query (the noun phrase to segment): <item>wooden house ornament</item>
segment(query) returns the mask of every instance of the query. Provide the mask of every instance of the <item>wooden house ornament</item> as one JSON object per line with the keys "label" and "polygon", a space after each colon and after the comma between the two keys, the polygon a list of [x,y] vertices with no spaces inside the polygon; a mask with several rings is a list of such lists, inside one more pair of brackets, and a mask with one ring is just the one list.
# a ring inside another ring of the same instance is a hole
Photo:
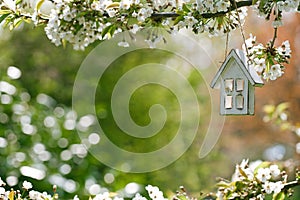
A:
{"label": "wooden house ornament", "polygon": [[257,73],[253,67],[248,68],[248,64],[246,62],[246,58],[243,51],[234,49],[229,53],[224,62],[213,79],[211,83],[211,87],[220,89],[220,115],[254,115],[254,91],[255,87],[260,87],[264,84],[261,78]]}

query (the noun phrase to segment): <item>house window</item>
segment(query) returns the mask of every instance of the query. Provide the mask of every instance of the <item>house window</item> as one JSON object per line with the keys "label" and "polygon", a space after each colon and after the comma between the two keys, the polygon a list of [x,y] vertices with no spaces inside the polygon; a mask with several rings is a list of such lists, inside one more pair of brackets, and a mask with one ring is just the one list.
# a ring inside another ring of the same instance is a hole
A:
{"label": "house window", "polygon": [[244,109],[244,98],[243,94],[242,94],[245,88],[245,83],[244,79],[238,78],[236,79],[225,79],[224,83],[225,91],[224,105],[225,109],[233,109],[233,108],[241,110]]}
{"label": "house window", "polygon": [[242,79],[237,79],[236,82],[236,91],[238,91],[239,92],[244,90],[244,80]]}
{"label": "house window", "polygon": [[244,107],[244,99],[243,95],[240,94],[236,96],[236,108],[239,109],[243,109]]}
{"label": "house window", "polygon": [[233,97],[231,96],[226,96],[225,99],[225,108],[228,109],[232,109],[233,105]]}
{"label": "house window", "polygon": [[234,81],[233,79],[226,79],[225,82],[225,91],[228,93],[233,91]]}

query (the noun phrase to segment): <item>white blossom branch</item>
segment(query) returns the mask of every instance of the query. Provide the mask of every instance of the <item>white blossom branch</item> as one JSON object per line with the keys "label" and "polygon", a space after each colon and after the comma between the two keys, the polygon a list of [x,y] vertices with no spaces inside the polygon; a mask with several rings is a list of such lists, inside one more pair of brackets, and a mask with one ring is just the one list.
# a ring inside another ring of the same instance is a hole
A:
{"label": "white blossom branch", "polygon": [[[252,0],[248,0],[236,2],[233,1],[235,0],[230,0],[231,4],[231,5],[227,11],[221,12],[211,13],[207,13],[201,14],[201,17],[206,18],[212,18],[216,17],[223,16],[227,13],[231,11],[235,10],[242,7],[245,7],[253,5],[253,1]],[[161,13],[153,13],[151,17],[154,19],[171,18],[175,18],[179,16],[180,15],[174,12],[163,12]]]}

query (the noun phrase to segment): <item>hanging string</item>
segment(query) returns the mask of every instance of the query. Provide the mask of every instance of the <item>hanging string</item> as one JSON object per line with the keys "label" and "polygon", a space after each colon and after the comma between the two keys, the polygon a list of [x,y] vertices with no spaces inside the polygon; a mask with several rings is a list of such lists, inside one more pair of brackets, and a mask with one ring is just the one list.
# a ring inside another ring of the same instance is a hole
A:
{"label": "hanging string", "polygon": [[226,59],[228,51],[229,39],[229,33],[227,33],[226,36],[225,49],[225,58],[224,61]]}
{"label": "hanging string", "polygon": [[249,71],[249,66],[251,63],[250,56],[246,42],[246,40],[243,27],[241,21],[240,16],[239,14],[237,5],[235,0],[232,0],[233,3],[237,13],[238,17],[238,22],[240,26],[240,30],[242,37],[245,47],[246,55],[248,59],[247,60],[248,65],[247,66],[247,67]]}

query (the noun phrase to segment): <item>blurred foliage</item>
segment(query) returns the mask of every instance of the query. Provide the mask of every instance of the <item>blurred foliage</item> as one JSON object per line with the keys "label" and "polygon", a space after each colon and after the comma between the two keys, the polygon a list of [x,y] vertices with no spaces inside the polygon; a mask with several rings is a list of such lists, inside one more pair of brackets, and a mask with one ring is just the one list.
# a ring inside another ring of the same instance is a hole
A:
{"label": "blurred foliage", "polygon": [[[7,40],[0,40],[1,53],[0,57],[1,69],[11,65],[19,67],[23,71],[24,71],[22,80],[20,80],[23,86],[35,97],[41,90],[49,95],[54,97],[59,102],[70,106],[71,102],[72,88],[77,69],[79,68],[82,61],[92,47],[83,52],[72,51],[69,47],[64,48],[55,46],[49,42],[46,36],[42,32],[44,27],[36,27],[34,31],[32,26],[26,24],[21,30],[12,32],[5,31],[3,34],[9,35]],[[11,46],[11,49],[6,47]]]}
{"label": "blurred foliage", "polygon": [[[1,79],[15,85],[18,91],[10,97],[14,100],[7,104],[1,104],[1,113],[9,120],[1,122],[0,131],[0,137],[8,143],[4,148],[0,148],[0,154],[1,160],[6,160],[1,164],[0,173],[1,178],[13,177],[27,181],[29,176],[19,170],[26,165],[42,171],[45,175],[42,181],[37,181],[33,178],[29,179],[37,190],[44,190],[51,191],[51,184],[58,184],[58,193],[66,198],[72,198],[75,192],[83,196],[91,192],[92,188],[103,191],[107,188],[116,191],[123,190],[129,182],[158,185],[165,191],[169,190],[175,191],[179,185],[184,185],[191,191],[195,192],[212,190],[215,182],[215,177],[227,174],[229,169],[224,169],[225,158],[220,156],[217,148],[209,156],[202,160],[198,159],[198,152],[210,119],[209,106],[209,93],[203,92],[198,97],[202,117],[198,134],[193,144],[181,158],[166,168],[152,172],[140,174],[125,173],[111,169],[105,166],[82,148],[82,140],[78,138],[77,130],[80,125],[81,116],[77,116],[71,110],[72,89],[77,70],[85,57],[93,47],[91,47],[84,52],[76,52],[67,47],[65,49],[51,45],[39,27],[33,31],[26,25],[22,30],[13,32],[9,40],[1,40],[0,45],[2,52],[0,57],[1,69]],[[164,128],[158,135],[145,142],[138,139],[132,139],[118,129],[113,119],[110,108],[110,96],[115,82],[122,74],[136,66],[154,60],[160,60],[163,64],[172,56],[166,52],[146,50],[119,59],[108,68],[99,84],[96,105],[98,119],[109,134],[109,138],[126,149],[136,152],[145,152],[157,148],[171,140],[178,125],[178,103],[175,96],[168,89],[154,85],[148,85],[137,90],[133,95],[130,102],[130,112],[134,121],[141,126],[149,123],[148,111],[151,105],[158,103],[164,106],[168,113],[168,119]],[[190,70],[188,74],[189,80],[194,90],[203,91],[208,90],[200,74],[195,70]],[[7,67],[12,65],[18,67],[22,70],[22,79],[12,81],[5,75]],[[15,105],[22,105],[25,109],[20,113],[16,113]],[[87,139],[92,134],[87,128],[85,131]],[[26,132],[26,127],[33,128],[33,132]],[[47,120],[51,125],[51,120],[55,122],[53,126],[47,125]],[[104,118],[101,114],[104,110],[106,114]]]}

